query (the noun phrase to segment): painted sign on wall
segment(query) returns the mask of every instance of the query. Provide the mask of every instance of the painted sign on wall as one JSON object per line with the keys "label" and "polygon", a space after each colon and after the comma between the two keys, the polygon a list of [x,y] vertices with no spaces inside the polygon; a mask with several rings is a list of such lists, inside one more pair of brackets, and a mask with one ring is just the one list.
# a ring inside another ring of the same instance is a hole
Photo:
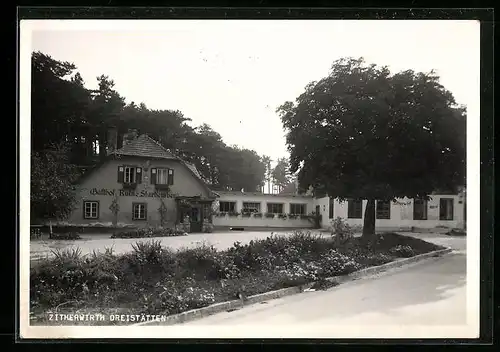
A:
{"label": "painted sign on wall", "polygon": [[136,197],[159,198],[170,198],[173,196],[167,192],[163,191],[158,191],[150,192],[146,190],[139,191],[119,189],[120,190],[101,188],[103,189],[93,188],[88,191],[92,195],[111,196],[111,197],[115,196],[124,197]]}

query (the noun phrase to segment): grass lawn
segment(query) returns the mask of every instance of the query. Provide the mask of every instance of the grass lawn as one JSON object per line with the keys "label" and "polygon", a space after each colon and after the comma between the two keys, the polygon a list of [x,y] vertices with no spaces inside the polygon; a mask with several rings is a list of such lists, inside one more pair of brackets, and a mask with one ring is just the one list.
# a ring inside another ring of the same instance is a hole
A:
{"label": "grass lawn", "polygon": [[342,243],[328,237],[313,235],[307,232],[297,232],[287,236],[273,236],[243,244],[236,242],[230,249],[220,250],[206,245],[195,248],[174,250],[162,247],[160,242],[153,240],[137,240],[131,252],[117,255],[110,251],[85,257],[76,249],[57,252],[54,257],[43,261],[31,270],[30,281],[31,325],[95,325],[128,324],[132,322],[102,320],[98,321],[49,321],[50,314],[90,314],[171,315],[221,302],[311,282],[321,282],[323,278],[347,274],[360,269],[389,262],[402,257],[409,257],[443,248],[415,238],[389,233],[378,235],[368,243],[361,238],[352,238]]}

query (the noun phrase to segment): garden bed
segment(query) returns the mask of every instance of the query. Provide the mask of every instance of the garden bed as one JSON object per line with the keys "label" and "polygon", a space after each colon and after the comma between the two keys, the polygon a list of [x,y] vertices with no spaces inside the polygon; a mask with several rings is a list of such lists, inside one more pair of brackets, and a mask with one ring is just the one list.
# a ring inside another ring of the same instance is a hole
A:
{"label": "garden bed", "polygon": [[[345,275],[364,268],[389,262],[402,257],[409,257],[443,248],[418,239],[390,233],[378,235],[375,240],[368,243],[359,238],[351,238],[340,245],[335,239],[311,235],[310,233],[297,232],[290,236],[273,236],[244,245],[237,243],[227,250],[219,251],[209,246],[174,251],[161,247],[158,241],[137,241],[131,253],[116,256],[110,251],[84,258],[76,250],[57,253],[55,257],[44,261],[30,272],[30,296],[32,317],[31,324],[42,325],[62,324],[75,325],[74,321],[48,321],[49,312],[80,314],[96,312],[103,314],[154,314],[170,315],[238,298],[318,281],[328,277]],[[134,322],[112,321],[77,322],[78,325],[132,324]]]}
{"label": "garden bed", "polygon": [[112,239],[120,238],[124,239],[133,238],[141,238],[164,237],[183,236],[187,235],[186,231],[167,228],[139,228],[139,229],[116,231],[111,235]]}

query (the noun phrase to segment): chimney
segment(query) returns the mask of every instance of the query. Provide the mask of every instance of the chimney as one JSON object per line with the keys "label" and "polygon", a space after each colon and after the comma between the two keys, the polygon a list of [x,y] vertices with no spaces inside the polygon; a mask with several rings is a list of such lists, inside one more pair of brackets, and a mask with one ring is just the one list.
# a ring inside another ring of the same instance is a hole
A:
{"label": "chimney", "polygon": [[127,145],[129,143],[138,137],[138,133],[137,129],[128,129],[128,132],[124,134],[123,139],[123,146]]}
{"label": "chimney", "polygon": [[108,129],[108,135],[107,133],[108,138],[107,143],[107,153],[108,155],[117,149],[118,149],[118,132],[116,128],[112,128]]}

